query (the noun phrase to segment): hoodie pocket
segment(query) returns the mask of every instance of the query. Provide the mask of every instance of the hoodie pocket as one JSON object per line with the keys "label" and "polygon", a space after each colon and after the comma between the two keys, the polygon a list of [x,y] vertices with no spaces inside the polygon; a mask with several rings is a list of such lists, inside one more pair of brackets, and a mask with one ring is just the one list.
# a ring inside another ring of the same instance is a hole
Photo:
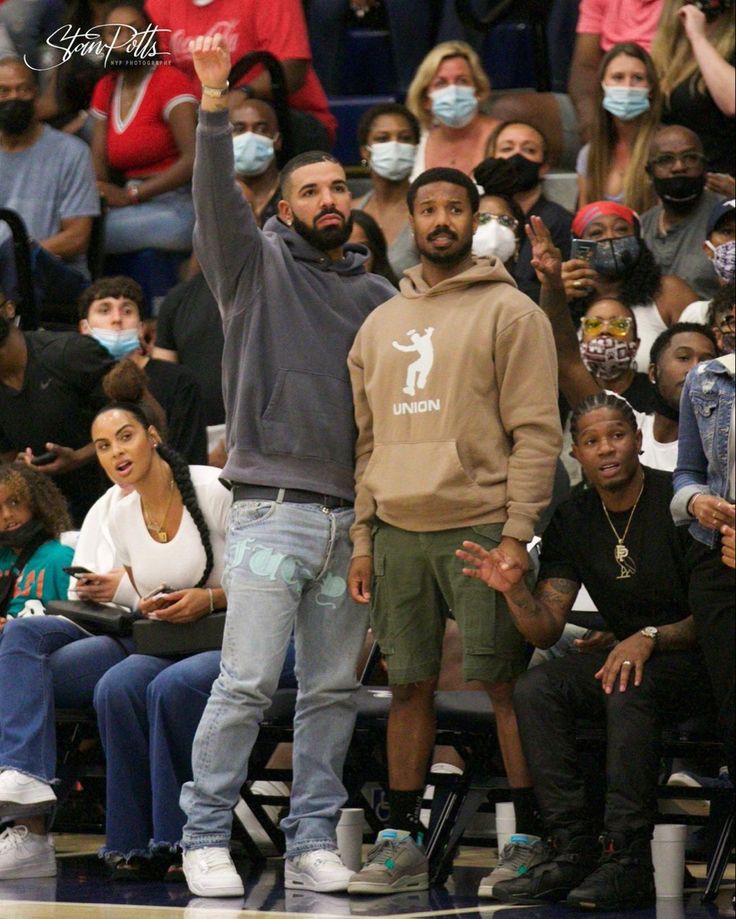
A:
{"label": "hoodie pocket", "polygon": [[292,456],[324,460],[352,470],[354,466],[355,431],[352,411],[352,395],[349,382],[329,375],[296,370],[281,370],[261,423],[263,447],[267,454],[283,454]]}
{"label": "hoodie pocket", "polygon": [[365,484],[377,503],[379,517],[383,511],[394,520],[399,520],[404,516],[427,516],[430,512],[434,519],[455,518],[459,510],[483,501],[484,491],[472,478],[462,464],[455,439],[448,441],[376,444],[365,474]]}

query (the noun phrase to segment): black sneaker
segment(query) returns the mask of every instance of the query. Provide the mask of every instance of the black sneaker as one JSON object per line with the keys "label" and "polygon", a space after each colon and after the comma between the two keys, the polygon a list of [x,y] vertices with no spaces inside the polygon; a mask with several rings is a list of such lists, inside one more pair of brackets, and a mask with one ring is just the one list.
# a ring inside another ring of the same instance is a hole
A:
{"label": "black sneaker", "polygon": [[570,892],[566,900],[566,905],[580,909],[611,911],[626,910],[649,906],[655,902],[654,875],[651,858],[650,839],[641,837],[626,842],[620,838],[608,837],[604,839],[604,852],[599,865],[582,883]]}
{"label": "black sneaker", "polygon": [[528,872],[519,877],[495,883],[493,889],[493,897],[502,902],[530,905],[563,901],[571,891],[587,877],[596,866],[600,850],[595,836],[558,837],[553,843],[553,849],[548,860],[531,868]]}

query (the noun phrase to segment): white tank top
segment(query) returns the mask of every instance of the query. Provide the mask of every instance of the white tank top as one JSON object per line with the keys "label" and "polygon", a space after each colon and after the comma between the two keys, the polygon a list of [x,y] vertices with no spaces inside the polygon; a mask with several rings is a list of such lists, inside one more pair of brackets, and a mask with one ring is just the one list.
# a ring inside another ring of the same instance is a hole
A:
{"label": "white tank top", "polygon": [[652,468],[669,472],[673,472],[677,464],[678,440],[667,443],[660,443],[655,439],[653,430],[654,420],[654,415],[635,412],[636,418],[642,433],[642,454],[640,458],[642,464]]}
{"label": "white tank top", "polygon": [[636,371],[648,373],[650,361],[650,350],[655,340],[667,327],[659,312],[655,303],[651,301],[645,304],[635,306],[631,309],[635,315],[640,343],[635,362]]}

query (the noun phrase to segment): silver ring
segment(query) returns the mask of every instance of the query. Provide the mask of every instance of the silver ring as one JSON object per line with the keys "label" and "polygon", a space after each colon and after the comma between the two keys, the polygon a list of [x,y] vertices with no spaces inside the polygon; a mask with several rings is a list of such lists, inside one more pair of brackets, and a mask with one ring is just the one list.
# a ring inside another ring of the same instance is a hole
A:
{"label": "silver ring", "polygon": [[582,281],[578,279],[573,282],[573,286],[577,289],[580,289],[582,286]]}
{"label": "silver ring", "polygon": [[623,666],[632,666],[632,662],[629,660],[624,660],[622,663]]}

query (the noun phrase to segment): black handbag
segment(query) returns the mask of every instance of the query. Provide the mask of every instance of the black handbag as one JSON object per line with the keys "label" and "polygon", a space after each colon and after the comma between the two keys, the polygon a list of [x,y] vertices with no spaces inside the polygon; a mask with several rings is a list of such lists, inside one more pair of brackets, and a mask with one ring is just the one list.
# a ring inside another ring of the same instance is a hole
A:
{"label": "black handbag", "polygon": [[201,652],[221,649],[224,631],[226,612],[218,611],[209,614],[194,622],[186,623],[172,623],[161,620],[138,618],[133,625],[133,636],[136,653],[165,657],[185,657]]}
{"label": "black handbag", "polygon": [[108,635],[120,637],[130,636],[133,631],[133,622],[139,615],[123,607],[109,606],[91,601],[67,601],[55,600],[48,603],[46,607],[46,614],[60,616],[71,621],[82,629],[94,635]]}

